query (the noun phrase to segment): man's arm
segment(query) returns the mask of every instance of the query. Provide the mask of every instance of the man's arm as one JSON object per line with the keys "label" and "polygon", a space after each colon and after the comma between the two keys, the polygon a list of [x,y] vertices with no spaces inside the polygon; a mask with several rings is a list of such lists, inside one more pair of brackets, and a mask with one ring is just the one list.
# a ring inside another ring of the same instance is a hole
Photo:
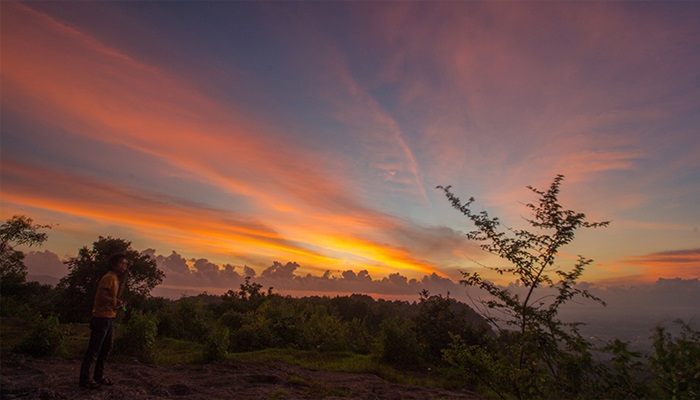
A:
{"label": "man's arm", "polygon": [[112,292],[109,288],[103,287],[105,288],[101,288],[99,293],[100,299],[105,305],[109,305],[113,310],[119,308],[123,305],[123,301],[116,299],[116,294]]}

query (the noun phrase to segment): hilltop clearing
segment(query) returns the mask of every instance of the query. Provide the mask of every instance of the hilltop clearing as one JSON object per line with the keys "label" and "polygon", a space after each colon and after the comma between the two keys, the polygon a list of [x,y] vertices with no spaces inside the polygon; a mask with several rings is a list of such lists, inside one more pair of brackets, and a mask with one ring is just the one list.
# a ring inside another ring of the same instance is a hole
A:
{"label": "hilltop clearing", "polygon": [[450,391],[442,389],[391,383],[374,375],[322,371],[301,367],[280,361],[259,363],[230,361],[207,364],[148,365],[137,363],[113,363],[108,366],[109,377],[117,383],[113,386],[90,390],[80,388],[77,383],[80,361],[54,358],[48,359],[38,359],[14,353],[5,353],[2,357],[0,380],[0,398],[7,399],[198,399],[206,400],[215,399],[359,399],[365,400],[378,399],[480,399],[475,393]]}

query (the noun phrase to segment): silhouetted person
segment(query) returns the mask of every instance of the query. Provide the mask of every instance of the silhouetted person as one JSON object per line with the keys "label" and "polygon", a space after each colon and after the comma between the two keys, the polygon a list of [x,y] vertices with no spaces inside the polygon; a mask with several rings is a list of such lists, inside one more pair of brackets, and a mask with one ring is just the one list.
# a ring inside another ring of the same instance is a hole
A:
{"label": "silhouetted person", "polygon": [[[110,271],[101,278],[95,297],[90,324],[91,335],[88,347],[81,366],[80,377],[80,385],[85,388],[94,389],[102,385],[113,385],[113,381],[104,376],[104,363],[112,348],[114,333],[114,321],[117,309],[123,307],[124,302],[117,298],[119,287],[119,276],[127,270],[127,258],[125,254],[113,254],[109,259]],[[94,362],[95,366],[93,378],[90,378],[90,370]]]}

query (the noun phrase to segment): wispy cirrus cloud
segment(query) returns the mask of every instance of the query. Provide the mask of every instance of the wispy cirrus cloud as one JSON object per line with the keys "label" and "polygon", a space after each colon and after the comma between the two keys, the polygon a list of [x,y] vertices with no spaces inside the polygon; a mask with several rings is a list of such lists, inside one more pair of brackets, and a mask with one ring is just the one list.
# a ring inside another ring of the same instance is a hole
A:
{"label": "wispy cirrus cloud", "polygon": [[[23,5],[15,5],[12,11],[17,16],[7,28],[3,49],[3,81],[9,83],[8,96],[27,99],[25,108],[16,103],[7,103],[17,114],[39,115],[53,127],[86,139],[85,146],[92,141],[122,146],[150,157],[142,167],[147,169],[163,165],[222,190],[239,203],[243,200],[247,211],[262,213],[260,219],[273,219],[276,233],[256,243],[273,253],[285,250],[301,257],[312,256],[329,262],[334,255],[323,256],[288,243],[314,243],[307,245],[326,249],[327,253],[352,253],[356,261],[380,265],[396,262],[400,268],[434,269],[431,263],[417,260],[404,249],[377,244],[374,238],[351,237],[367,229],[367,223],[381,230],[383,225],[393,226],[398,223],[389,217],[364,208],[349,192],[339,176],[331,178],[323,174],[315,156],[281,137],[284,132],[248,119],[225,105],[216,103],[159,70],[135,61],[131,57],[91,39],[88,35]],[[11,191],[22,184],[17,178],[14,185],[6,185],[7,201],[30,202],[35,206],[56,209],[62,204],[62,211],[103,218],[111,216],[123,223],[141,227],[152,224],[164,229],[177,225],[196,235],[202,243],[219,241],[217,248],[239,239],[240,221],[235,221],[223,231],[203,227],[192,215],[188,221],[169,220],[163,215],[150,216],[146,210],[163,207],[129,195],[117,196],[123,204],[115,205],[115,199],[100,194],[116,190],[91,183],[83,198],[93,197],[92,201],[69,198],[77,191],[63,191],[64,198],[49,200],[54,193],[43,193],[39,196]],[[7,164],[4,173],[30,174],[38,187],[42,172]],[[52,176],[58,181],[77,180],[72,186],[79,187],[80,177]],[[192,207],[193,213],[207,212],[199,205]],[[100,75],[85,74],[90,70],[100,70]],[[127,199],[135,202],[130,212]],[[29,31],[27,35],[18,35],[21,30]]]}
{"label": "wispy cirrus cloud", "polygon": [[[3,176],[13,176],[3,188],[3,211],[35,213],[94,221],[112,221],[111,232],[143,238],[162,238],[158,242],[225,266],[224,253],[243,259],[249,250],[255,265],[267,264],[263,256],[299,262],[300,269],[317,272],[345,265],[360,265],[371,273],[450,274],[467,258],[482,258],[458,231],[472,228],[457,217],[435,185],[453,185],[457,195],[477,197],[478,205],[512,225],[522,224],[523,203],[533,200],[525,185],[546,188],[556,173],[567,175],[561,198],[566,207],[586,212],[593,220],[614,220],[598,241],[584,235],[580,251],[609,266],[623,254],[652,253],[673,243],[690,249],[696,241],[699,143],[695,138],[700,102],[696,85],[698,67],[696,10],[687,5],[619,3],[611,4],[409,3],[332,3],[314,6],[282,3],[213,3],[204,8],[193,2],[165,8],[159,3],[72,3],[61,8],[49,3],[2,2],[2,96]],[[70,198],[40,175],[61,181],[96,185],[100,207]],[[625,263],[616,271],[593,268],[592,275],[605,278],[634,269]],[[21,186],[20,176],[51,189]],[[138,219],[128,218],[130,197]],[[160,207],[151,221],[146,210]],[[197,223],[199,209],[209,222]],[[156,200],[177,204],[175,210]]]}
{"label": "wispy cirrus cloud", "polygon": [[[390,78],[401,83],[400,91],[405,109],[422,117],[411,118],[429,132],[427,152],[432,155],[427,176],[444,176],[452,171],[479,171],[496,197],[527,180],[534,184],[557,173],[564,173],[571,182],[589,181],[603,173],[636,170],[656,152],[644,141],[651,129],[660,127],[668,117],[697,107],[698,101],[686,93],[685,84],[695,74],[688,64],[664,62],[649,68],[638,68],[643,61],[662,49],[675,59],[684,59],[682,45],[669,46],[668,41],[685,42],[688,28],[669,27],[664,19],[650,13],[637,13],[632,17],[625,7],[592,5],[530,5],[498,4],[471,4],[460,7],[436,6],[376,7],[367,37],[379,38],[377,47],[390,54]],[[652,35],[646,27],[651,25],[663,31],[664,35]],[[665,93],[661,106],[657,100],[660,92]]]}

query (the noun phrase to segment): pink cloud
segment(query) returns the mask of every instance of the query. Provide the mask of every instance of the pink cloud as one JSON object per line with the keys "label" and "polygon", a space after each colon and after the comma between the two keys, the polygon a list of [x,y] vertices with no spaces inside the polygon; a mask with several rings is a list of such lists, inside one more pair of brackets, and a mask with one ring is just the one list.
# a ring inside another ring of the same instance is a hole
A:
{"label": "pink cloud", "polygon": [[668,251],[636,256],[630,256],[623,261],[624,264],[641,267],[644,272],[645,281],[655,281],[659,276],[669,278],[697,279],[700,278],[700,249],[687,249],[685,250]]}

